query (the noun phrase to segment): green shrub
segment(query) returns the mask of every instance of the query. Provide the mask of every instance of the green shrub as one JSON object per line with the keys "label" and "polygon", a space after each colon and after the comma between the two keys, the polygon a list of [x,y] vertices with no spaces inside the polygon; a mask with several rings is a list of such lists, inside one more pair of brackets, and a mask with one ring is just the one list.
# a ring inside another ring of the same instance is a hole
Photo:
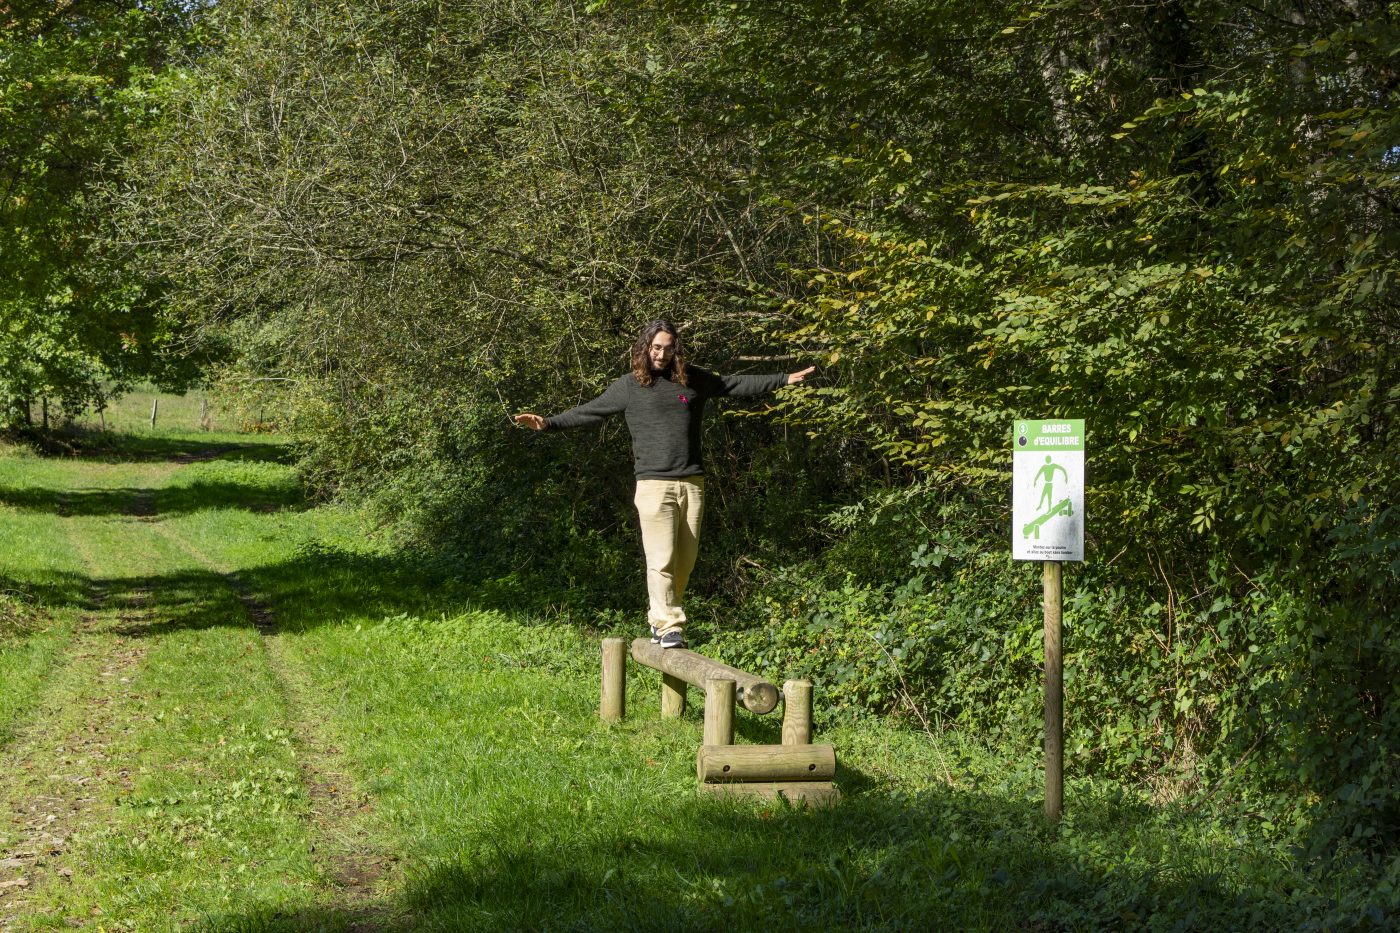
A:
{"label": "green shrub", "polygon": [[[1247,577],[1225,556],[1204,556],[1186,588],[1117,562],[1096,560],[1066,566],[1064,615],[1067,767],[1076,772],[1134,778],[1166,800],[1191,796],[1224,812],[1257,814],[1316,853],[1352,850],[1378,855],[1394,850],[1397,835],[1400,660],[1381,606],[1366,601],[1395,590],[1398,547],[1393,510],[1359,509],[1357,526],[1336,554],[1337,577],[1319,586],[1275,565]],[[882,495],[836,515],[851,532],[825,563],[810,561],[782,568],[753,588],[738,615],[743,627],[713,632],[714,650],[738,664],[780,677],[809,676],[819,685],[819,719],[828,722],[869,711],[896,714],[923,728],[957,728],[1000,747],[1034,752],[1040,746],[1042,636],[1040,567],[1008,561],[1004,535],[987,536],[976,514],[906,495],[893,502]],[[902,579],[886,553],[866,561],[864,578],[852,572],[846,554],[901,525],[921,532],[897,535],[905,556]],[[939,516],[938,533],[929,535],[922,514]]]}

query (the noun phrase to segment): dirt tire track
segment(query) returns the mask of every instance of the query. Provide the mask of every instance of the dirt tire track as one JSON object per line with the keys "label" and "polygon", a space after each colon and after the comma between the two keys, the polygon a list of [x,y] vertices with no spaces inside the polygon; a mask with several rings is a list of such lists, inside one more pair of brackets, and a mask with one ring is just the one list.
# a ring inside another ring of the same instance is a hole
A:
{"label": "dirt tire track", "polygon": [[[132,788],[131,770],[106,754],[112,738],[120,732],[125,703],[140,697],[120,695],[120,687],[145,657],[145,646],[130,639],[117,639],[111,649],[101,644],[108,636],[96,630],[96,620],[90,616],[68,657],[65,678],[85,677],[93,691],[79,709],[42,706],[16,742],[9,746],[0,762],[0,771],[6,775],[9,825],[5,834],[14,833],[14,840],[0,849],[0,866],[18,870],[25,882],[0,893],[0,930],[12,930],[33,895],[60,877],[71,877],[62,860],[72,839],[97,825],[93,808],[102,806],[101,799]],[[34,762],[57,761],[64,773],[36,772]],[[67,721],[55,740],[53,720]],[[0,875],[6,883],[18,880]]]}
{"label": "dirt tire track", "polygon": [[355,933],[402,929],[408,927],[408,918],[387,903],[388,892],[401,887],[402,867],[397,856],[374,844],[368,816],[374,809],[370,797],[357,789],[357,781],[346,771],[340,759],[340,751],[322,725],[306,714],[314,708],[306,682],[283,645],[271,609],[230,567],[208,556],[172,529],[159,523],[149,526],[226,581],[260,634],[268,665],[282,695],[297,754],[298,767],[311,804],[310,821],[316,831],[314,835],[326,844],[312,846],[312,858],[335,889],[339,906],[356,914],[347,928]]}
{"label": "dirt tire track", "polygon": [[[88,611],[81,616],[79,624],[50,673],[51,685],[14,741],[0,749],[0,772],[6,779],[3,797],[10,823],[0,831],[0,932],[13,930],[38,892],[72,874],[63,861],[72,839],[96,824],[92,811],[111,788],[131,791],[131,769],[113,765],[106,751],[119,727],[122,705],[141,698],[121,691],[145,656],[147,646],[100,627],[110,595],[105,585],[91,573],[97,562],[83,535],[69,533],[70,544],[89,573]],[[84,701],[77,704],[56,703],[53,698],[73,682],[82,685],[75,693]],[[35,771],[35,762],[57,762],[66,774]],[[60,498],[60,516],[66,512],[64,499]]]}

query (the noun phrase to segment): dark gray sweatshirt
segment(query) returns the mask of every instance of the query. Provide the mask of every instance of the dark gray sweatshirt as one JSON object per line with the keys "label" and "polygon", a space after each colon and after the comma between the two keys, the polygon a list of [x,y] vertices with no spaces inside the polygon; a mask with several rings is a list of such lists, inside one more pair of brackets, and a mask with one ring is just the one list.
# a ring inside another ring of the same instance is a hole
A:
{"label": "dark gray sweatshirt", "polygon": [[631,435],[636,477],[640,479],[675,479],[704,474],[701,447],[701,422],[705,401],[713,397],[755,395],[773,391],[786,384],[787,374],[742,375],[722,376],[691,366],[686,369],[690,386],[683,386],[664,376],[656,377],[650,387],[642,387],[631,373],[618,378],[598,398],[544,420],[547,429],[565,429],[599,424],[608,415],[623,413]]}

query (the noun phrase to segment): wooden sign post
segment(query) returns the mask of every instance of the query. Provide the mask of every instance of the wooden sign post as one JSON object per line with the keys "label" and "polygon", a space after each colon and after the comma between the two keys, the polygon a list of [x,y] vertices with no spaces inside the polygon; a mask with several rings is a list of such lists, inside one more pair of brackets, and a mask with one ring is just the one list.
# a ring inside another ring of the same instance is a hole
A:
{"label": "wooden sign post", "polygon": [[1044,561],[1043,567],[1044,609],[1044,683],[1045,812],[1047,819],[1055,823],[1060,819],[1063,808],[1063,687],[1062,640],[1062,563],[1055,561]]}
{"label": "wooden sign post", "polygon": [[1063,658],[1062,649],[1063,561],[1083,561],[1084,423],[1081,419],[1056,421],[1017,421],[1013,438],[1013,559],[1042,561],[1044,611],[1044,688],[1045,814],[1049,821],[1058,822],[1063,812]]}

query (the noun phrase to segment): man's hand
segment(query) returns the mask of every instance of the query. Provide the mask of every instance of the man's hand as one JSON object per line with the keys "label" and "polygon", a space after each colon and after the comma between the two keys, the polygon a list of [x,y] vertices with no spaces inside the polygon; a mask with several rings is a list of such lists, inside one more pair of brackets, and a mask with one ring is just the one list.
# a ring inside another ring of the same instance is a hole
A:
{"label": "man's hand", "polygon": [[802,382],[806,377],[815,371],[815,365],[800,371],[787,374],[787,385],[791,385]]}
{"label": "man's hand", "polygon": [[514,416],[514,422],[518,425],[524,426],[533,430],[538,431],[545,429],[545,419],[538,415],[530,413],[522,413]]}

